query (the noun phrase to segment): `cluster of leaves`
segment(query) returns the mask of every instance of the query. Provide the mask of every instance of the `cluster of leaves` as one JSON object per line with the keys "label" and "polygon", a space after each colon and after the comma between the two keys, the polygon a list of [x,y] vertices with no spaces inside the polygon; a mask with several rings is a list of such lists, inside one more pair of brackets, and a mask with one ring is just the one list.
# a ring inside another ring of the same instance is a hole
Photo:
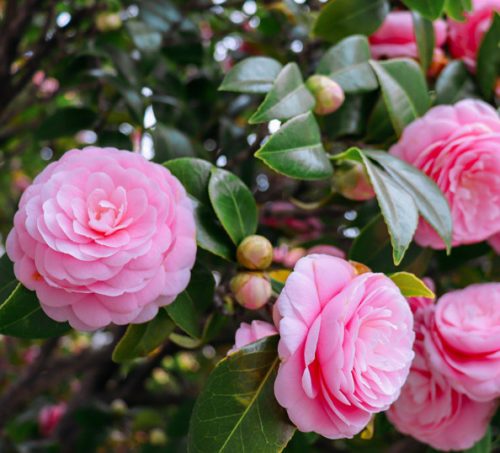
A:
{"label": "cluster of leaves", "polygon": [[[411,243],[420,216],[426,219],[450,248],[452,227],[448,204],[435,184],[419,171],[385,152],[408,125],[434,105],[454,103],[462,98],[480,96],[491,101],[497,72],[500,20],[498,14],[480,49],[476,76],[471,75],[461,61],[451,61],[436,80],[427,77],[435,41],[431,21],[444,13],[460,20],[471,0],[403,0],[413,11],[419,62],[407,59],[372,60],[367,37],[378,28],[392,6],[388,0],[337,0],[299,5],[290,0],[279,2],[145,0],[140,2],[83,0],[76,2],[48,2],[45,8],[32,11],[19,31],[18,59],[12,62],[27,71],[33,66],[58,82],[58,89],[46,95],[29,83],[36,71],[32,70],[21,80],[5,80],[18,89],[0,108],[3,121],[0,131],[0,234],[7,234],[23,182],[71,147],[92,144],[138,151],[166,167],[183,183],[195,206],[199,253],[190,286],[151,322],[111,332],[113,337],[105,362],[87,361],[89,370],[78,368],[78,376],[87,377],[92,367],[112,370],[85,395],[98,403],[81,402],[77,392],[41,386],[46,394],[74,402],[81,451],[105,444],[100,427],[117,427],[110,400],[101,395],[111,388],[116,396],[135,406],[118,425],[134,425],[134,433],[161,427],[168,436],[157,451],[243,451],[339,451],[384,449],[398,437],[382,416],[377,418],[375,436],[368,442],[361,437],[346,443],[333,443],[294,431],[272,393],[278,362],[275,337],[259,341],[222,360],[207,379],[207,373],[232,343],[236,325],[252,317],[234,304],[227,285],[236,268],[236,247],[246,237],[258,231],[276,242],[306,247],[318,243],[332,243],[348,251],[349,258],[391,275],[405,296],[432,295],[416,276],[433,275],[440,291],[494,279],[500,266],[486,244],[432,253]],[[73,346],[81,340],[66,324],[56,323],[43,314],[35,295],[16,281],[7,256],[0,258],[0,334],[30,340],[66,336]],[[378,201],[358,205],[336,194],[332,179],[346,161],[364,164]],[[312,70],[337,82],[347,95],[344,105],[335,113],[321,118],[313,114],[315,100],[303,82]],[[302,242],[294,229],[270,226],[258,221],[273,211],[273,203],[292,200],[292,220],[314,218],[324,226],[319,233]],[[28,410],[11,419],[7,432],[11,442],[22,443],[36,436],[30,399],[12,404],[15,413],[28,405]],[[166,388],[171,392],[160,411],[147,406]],[[146,402],[134,398],[137,381],[154,395]],[[53,31],[59,37],[39,50],[36,38]],[[156,452],[151,442],[133,443],[128,447]],[[180,355],[195,365],[191,368],[178,365]],[[489,451],[489,436],[475,450]],[[8,392],[11,382],[3,383],[0,368],[0,389]],[[38,57],[28,66],[27,51]],[[3,10],[4,21],[17,11]],[[300,51],[291,50],[290,42],[300,43]],[[274,290],[279,293],[281,283],[274,280]],[[71,350],[75,362],[83,360]],[[264,309],[258,315],[270,318]]]}

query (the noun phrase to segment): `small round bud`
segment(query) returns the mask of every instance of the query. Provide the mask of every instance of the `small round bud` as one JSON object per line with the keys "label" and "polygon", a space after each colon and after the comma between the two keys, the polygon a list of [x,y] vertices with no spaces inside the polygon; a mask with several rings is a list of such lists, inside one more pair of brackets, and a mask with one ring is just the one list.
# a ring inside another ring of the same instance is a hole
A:
{"label": "small round bud", "polygon": [[257,310],[261,308],[270,300],[272,293],[272,288],[270,283],[261,273],[254,273],[246,272],[237,274],[230,282],[231,291],[232,291],[238,303],[245,308],[252,310]]}
{"label": "small round bud", "polygon": [[114,400],[113,400],[110,406],[113,413],[117,414],[118,415],[122,415],[126,414],[127,410],[127,404],[121,399],[116,399]]}
{"label": "small round bud", "polygon": [[349,167],[341,168],[335,172],[334,180],[334,184],[337,191],[346,198],[355,201],[364,201],[372,199],[375,195],[374,191],[364,167],[361,163],[354,162]]}
{"label": "small round bud", "polygon": [[258,235],[252,235],[245,238],[240,244],[237,249],[237,260],[240,265],[251,270],[263,270],[267,268],[271,265],[273,258],[273,247],[269,240],[262,236]]}
{"label": "small round bud", "polygon": [[156,428],[150,431],[150,439],[149,439],[151,444],[157,446],[161,446],[166,445],[167,441],[167,437],[164,431],[158,428]]}
{"label": "small round bud", "polygon": [[340,85],[328,77],[320,75],[312,75],[306,82],[306,86],[313,95],[316,101],[314,112],[319,115],[326,115],[334,112],[340,108],[344,102],[345,98],[345,95]]}
{"label": "small round bud", "polygon": [[103,12],[98,14],[96,18],[96,26],[98,30],[104,32],[116,30],[122,27],[122,19],[118,13]]}

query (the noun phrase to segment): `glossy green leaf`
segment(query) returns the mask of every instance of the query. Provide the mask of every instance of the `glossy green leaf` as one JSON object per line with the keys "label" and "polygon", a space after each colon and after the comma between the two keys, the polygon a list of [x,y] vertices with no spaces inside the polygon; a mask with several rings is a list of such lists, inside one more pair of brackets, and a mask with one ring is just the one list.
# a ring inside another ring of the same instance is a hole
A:
{"label": "glossy green leaf", "polygon": [[250,57],[238,63],[228,72],[219,88],[222,91],[227,91],[249,93],[266,93],[271,90],[273,84],[282,68],[282,64],[272,58],[264,57]]}
{"label": "glossy green leaf", "polygon": [[212,168],[209,184],[209,196],[214,210],[220,222],[236,246],[246,237],[255,233],[257,228],[257,208],[255,200],[252,194],[248,188],[237,176],[230,172],[222,169]]}
{"label": "glossy green leaf", "polygon": [[381,62],[371,61],[370,63],[376,74],[380,84],[384,101],[390,116],[393,127],[397,134],[400,135],[406,126],[428,110],[430,102],[425,79],[417,64],[413,60],[405,59],[396,59],[385,62]]}
{"label": "glossy green leaf", "polygon": [[41,140],[50,140],[62,137],[73,135],[81,130],[93,128],[92,127],[97,117],[94,111],[88,108],[78,107],[66,107],[55,111],[55,112],[44,120],[39,127],[36,133],[37,138]]}
{"label": "glossy green leaf", "polygon": [[162,34],[150,27],[146,23],[139,21],[131,20],[126,23],[130,35],[136,47],[143,52],[150,53],[157,51],[161,48],[162,42]]}
{"label": "glossy green leaf", "polygon": [[[366,143],[379,144],[383,145],[390,144],[396,141],[396,136],[383,96],[380,95],[371,113],[366,126],[366,135],[364,140]],[[387,147],[386,145],[381,147]]]}
{"label": "glossy green leaf", "polygon": [[133,324],[129,325],[125,333],[116,346],[113,352],[112,358],[114,362],[120,363],[146,356],[165,342],[175,327],[174,323],[170,318],[164,309],[160,309],[154,319],[146,323],[140,324]]}
{"label": "glossy green leaf", "polygon": [[411,196],[420,213],[425,219],[436,231],[444,241],[448,250],[451,249],[452,231],[452,220],[450,208],[448,203],[442,192],[434,181],[413,166],[385,152],[379,151],[364,151],[367,156],[382,166],[392,178],[396,182]]}
{"label": "glossy green leaf", "polygon": [[367,38],[363,36],[352,36],[343,40],[328,50],[323,56],[318,64],[317,73],[319,74],[326,75],[336,81],[343,89],[345,93],[349,94],[362,93],[372,91],[378,89],[378,82],[376,77],[368,62],[371,57],[370,47]]}
{"label": "glossy green leaf", "polygon": [[205,268],[197,266],[193,269],[190,282],[186,290],[181,293],[172,304],[165,307],[167,312],[176,325],[192,337],[199,338],[202,334],[200,321],[203,314],[206,310],[213,302],[213,296],[215,283],[213,276],[210,271]]}
{"label": "glossy green leaf", "polygon": [[491,426],[489,426],[485,434],[475,445],[468,449],[463,451],[463,453],[490,453],[493,451],[492,433]]}
{"label": "glossy green leaf", "polygon": [[22,338],[33,339],[41,339],[63,335],[71,329],[68,324],[55,322],[44,313],[37,298],[35,293],[27,289],[15,280],[3,286],[0,292],[0,334]]}
{"label": "glossy green leaf", "polygon": [[297,179],[310,180],[325,179],[332,175],[333,169],[321,142],[321,134],[314,115],[309,112],[291,119],[287,122],[259,149],[255,155],[278,173]]}
{"label": "glossy green leaf", "polygon": [[445,11],[447,15],[454,19],[458,21],[464,21],[465,19],[464,13],[468,11],[472,10],[473,5],[472,4],[472,0],[445,0]]}
{"label": "glossy green leaf", "polygon": [[416,11],[427,19],[432,20],[439,18],[443,11],[445,3],[445,0],[403,0],[403,2],[406,6],[414,11]]}
{"label": "glossy green leaf", "polygon": [[[430,20],[415,12],[412,14],[413,20],[414,30],[417,46],[420,65],[425,75],[432,62],[435,44],[435,34],[432,20]],[[428,0],[433,1],[435,0]]]}
{"label": "glossy green leaf", "polygon": [[390,275],[391,280],[396,284],[400,290],[403,296],[408,297],[416,297],[435,298],[435,295],[431,289],[429,289],[425,283],[413,274],[408,272],[399,272],[394,274]]}
{"label": "glossy green leaf", "polygon": [[418,262],[422,253],[420,249],[415,245],[411,244],[399,266],[394,265],[392,257],[392,251],[391,238],[382,215],[378,215],[362,228],[361,232],[354,241],[349,251],[349,259],[362,263],[366,265],[375,272],[390,273],[396,272],[399,268],[406,269],[411,266],[413,268]]}
{"label": "glossy green leaf", "polygon": [[477,80],[483,96],[490,99],[494,90],[495,85],[500,73],[500,12],[496,12],[492,23],[489,29],[484,36],[478,53],[477,64]]}
{"label": "glossy green leaf", "polygon": [[216,217],[212,208],[204,204],[193,198],[194,214],[196,224],[197,242],[199,247],[209,252],[226,260],[231,261],[235,259],[235,248],[228,236],[219,224],[214,221]]}
{"label": "glossy green leaf", "polygon": [[270,280],[273,292],[277,295],[279,295],[282,291],[285,285],[284,283],[272,278]]}
{"label": "glossy green leaf", "polygon": [[435,104],[454,104],[459,101],[466,98],[475,97],[476,93],[476,89],[474,81],[470,73],[463,62],[459,60],[455,60],[448,64],[443,70],[437,80],[435,88],[436,94]]}
{"label": "glossy green leaf", "polygon": [[193,453],[230,453],[245,452],[274,453],[282,451],[292,436],[295,429],[288,421],[286,414],[276,401],[274,394],[274,383],[279,363],[277,352],[277,336],[266,338],[245,347],[222,360],[213,371],[195,405],[191,418],[188,439],[188,452]]}
{"label": "glossy green leaf", "polygon": [[185,157],[183,158],[177,158],[164,163],[164,166],[168,168],[180,181],[189,194],[205,204],[209,205],[210,201],[208,195],[208,185],[212,169],[214,166],[209,162],[202,159]]}
{"label": "glossy green leaf", "polygon": [[400,264],[410,244],[416,230],[418,223],[418,211],[412,196],[381,168],[370,160],[363,152],[357,148],[351,148],[341,155],[335,156],[335,159],[340,160],[344,159],[355,160],[364,164],[373,187],[382,213],[389,230],[393,252],[393,260],[396,265]]}
{"label": "glossy green leaf", "polygon": [[336,42],[350,35],[357,34],[370,35],[377,30],[382,23],[389,10],[389,3],[385,0],[332,0],[321,9],[313,28],[315,35],[332,42]]}
{"label": "glossy green leaf", "polygon": [[299,68],[296,63],[288,63],[281,71],[277,77],[271,89],[258,109],[249,120],[250,125],[269,121],[273,119],[286,119],[291,118],[306,112],[314,108],[315,102],[314,98],[305,85]]}

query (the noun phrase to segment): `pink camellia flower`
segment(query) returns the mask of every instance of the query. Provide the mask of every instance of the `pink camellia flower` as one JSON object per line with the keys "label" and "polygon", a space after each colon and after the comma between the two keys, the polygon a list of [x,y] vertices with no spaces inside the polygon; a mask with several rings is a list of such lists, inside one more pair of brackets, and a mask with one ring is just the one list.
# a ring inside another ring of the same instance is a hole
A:
{"label": "pink camellia flower", "polygon": [[23,193],[6,246],[9,257],[13,260],[16,277],[28,288],[36,292],[45,313],[56,321],[69,321],[72,327],[83,330],[95,330],[111,323],[122,324],[146,322],[155,316],[159,307],[169,304],[187,286],[196,253],[195,228],[192,205],[180,183],[166,168],[148,161],[141,155],[109,148],[88,147],[82,150],[70,150],[58,161],[49,165]]}
{"label": "pink camellia flower", "polygon": [[[423,297],[408,297],[407,299],[411,309],[412,313],[416,313],[420,309],[434,304],[435,299],[431,298]],[[435,288],[434,282],[430,278],[424,277],[423,281],[427,286],[430,289],[434,292]]]}
{"label": "pink camellia flower", "polygon": [[[389,58],[401,57],[418,58],[418,50],[414,30],[412,15],[409,11],[397,11],[388,14],[382,25],[369,39],[372,54],[375,59],[386,57]],[[434,24],[436,48],[435,52],[445,44],[447,32],[446,23],[442,20],[436,20]]]}
{"label": "pink camellia flower", "polygon": [[435,318],[423,330],[425,346],[432,364],[435,369],[442,373],[456,390],[466,394],[472,399],[479,401],[487,401],[500,397],[500,283],[490,283],[472,285],[464,289],[448,293],[440,298],[436,306]]}
{"label": "pink camellia flower", "polygon": [[263,338],[274,335],[278,333],[277,329],[271,324],[267,322],[258,320],[254,320],[250,324],[243,322],[237,330],[235,336],[235,345],[228,351],[228,355],[233,353],[246,346]]}
{"label": "pink camellia flower", "polygon": [[459,22],[452,20],[448,20],[449,30],[449,46],[453,58],[462,59],[467,66],[471,71],[475,72],[477,56],[484,35],[492,24],[494,11],[500,11],[500,0],[473,0],[473,10],[465,15],[465,22]]}
{"label": "pink camellia flower", "polygon": [[43,407],[40,412],[38,416],[38,422],[39,430],[43,437],[50,437],[55,430],[59,422],[66,412],[66,403],[60,403],[56,405],[48,405]]}
{"label": "pink camellia flower", "polygon": [[427,355],[424,342],[423,326],[429,326],[434,316],[434,306],[431,305],[418,310],[415,317],[416,338],[414,347],[415,355],[408,378],[397,401],[393,404],[387,413],[389,419],[401,433],[410,435],[422,442],[426,443],[436,449],[444,451],[467,449],[483,437],[496,405],[494,401],[482,402],[473,401],[467,396],[453,389],[445,376],[434,369]]}
{"label": "pink camellia flower", "polygon": [[[440,106],[432,108],[427,114],[410,124],[404,131],[398,143],[390,149],[390,153],[408,162],[421,170],[436,182],[445,195],[451,207],[453,223],[453,245],[469,244],[483,241],[500,231],[500,119],[496,111],[485,102],[473,100],[464,100],[452,106]],[[444,249],[444,243],[433,229],[426,222],[421,221],[415,237],[417,243],[422,246],[429,246],[436,249]]]}
{"label": "pink camellia flower", "polygon": [[278,347],[281,363],[275,383],[275,394],[278,401],[287,411],[292,422],[302,431],[313,431],[331,439],[348,438],[358,433],[366,426],[373,414],[385,410],[396,400],[408,374],[413,355],[412,346],[414,338],[412,313],[407,302],[393,282],[383,274],[365,273],[359,276],[348,262],[339,258],[325,255],[310,255],[301,259],[288,279],[278,301],[280,342]]}

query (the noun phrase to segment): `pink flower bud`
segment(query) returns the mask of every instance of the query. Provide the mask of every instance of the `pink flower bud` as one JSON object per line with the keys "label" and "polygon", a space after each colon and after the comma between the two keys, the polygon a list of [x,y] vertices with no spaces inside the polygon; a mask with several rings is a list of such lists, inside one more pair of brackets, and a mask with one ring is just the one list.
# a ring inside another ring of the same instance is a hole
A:
{"label": "pink flower bud", "polygon": [[375,194],[369,180],[363,165],[356,162],[351,165],[350,167],[345,169],[341,168],[335,173],[334,180],[335,187],[341,195],[348,199],[356,201],[365,201],[373,198]]}
{"label": "pink flower bud", "polygon": [[312,75],[306,82],[306,86],[313,95],[316,101],[314,112],[319,115],[326,115],[334,112],[340,108],[344,102],[345,98],[345,95],[340,85],[328,77],[320,75]]}
{"label": "pink flower bud", "polygon": [[272,294],[272,288],[270,283],[261,273],[254,273],[246,272],[237,274],[231,281],[230,284],[231,289],[238,303],[245,308],[252,310],[257,310],[263,307],[269,300]]}
{"label": "pink flower bud", "polygon": [[43,407],[40,412],[38,418],[38,422],[40,433],[45,437],[49,437],[53,433],[62,417],[66,411],[66,403],[60,403],[56,405],[48,405]]}
{"label": "pink flower bud", "polygon": [[271,265],[273,257],[273,248],[269,240],[262,236],[256,235],[251,235],[244,239],[237,248],[237,259],[239,264],[244,267],[251,270],[263,270],[267,268]]}

